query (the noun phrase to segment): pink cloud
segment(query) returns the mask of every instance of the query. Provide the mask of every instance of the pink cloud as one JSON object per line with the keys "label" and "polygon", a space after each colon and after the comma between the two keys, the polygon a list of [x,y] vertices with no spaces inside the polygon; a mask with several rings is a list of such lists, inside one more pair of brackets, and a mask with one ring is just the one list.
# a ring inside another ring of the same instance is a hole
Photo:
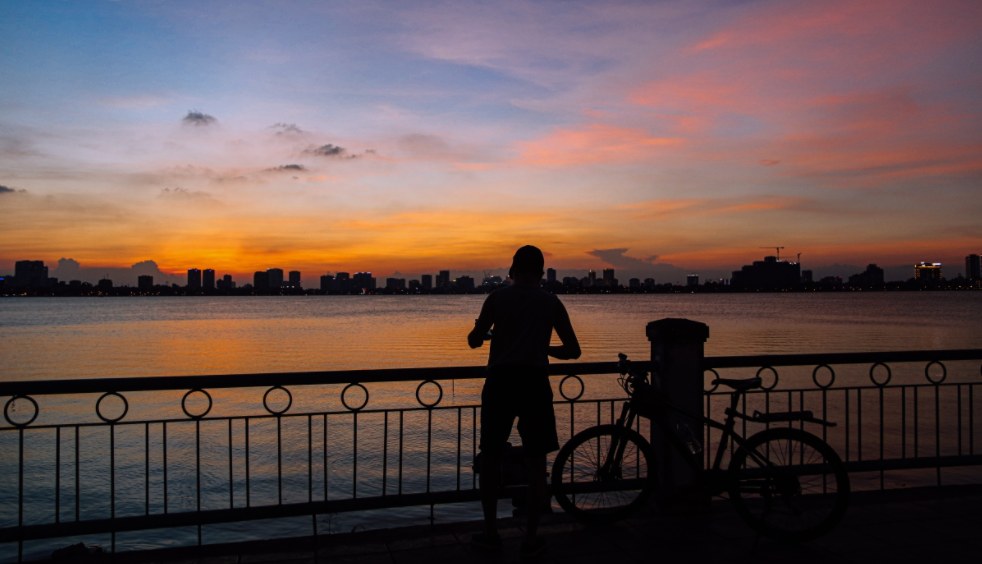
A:
{"label": "pink cloud", "polygon": [[520,150],[519,163],[537,166],[553,167],[634,162],[648,158],[665,149],[680,145],[684,142],[678,138],[655,137],[640,129],[629,128],[597,124],[591,124],[575,129],[558,129],[539,139],[517,143]]}

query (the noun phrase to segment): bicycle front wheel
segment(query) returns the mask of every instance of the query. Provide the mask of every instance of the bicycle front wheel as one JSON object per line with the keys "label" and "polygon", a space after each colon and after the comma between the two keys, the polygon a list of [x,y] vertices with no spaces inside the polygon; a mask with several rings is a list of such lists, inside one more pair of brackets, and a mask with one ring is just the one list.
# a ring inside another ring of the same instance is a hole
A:
{"label": "bicycle front wheel", "polygon": [[820,438],[801,430],[792,428],[775,428],[755,434],[733,455],[728,471],[730,500],[739,515],[758,533],[783,542],[803,542],[815,539],[829,532],[844,516],[850,493],[849,477],[840,458],[834,450]]}
{"label": "bicycle front wheel", "polygon": [[635,431],[614,425],[605,425],[588,429],[574,436],[559,452],[552,470],[552,486],[557,501],[564,510],[580,521],[592,524],[607,524],[627,517],[642,507],[657,487],[653,450],[648,442]]}

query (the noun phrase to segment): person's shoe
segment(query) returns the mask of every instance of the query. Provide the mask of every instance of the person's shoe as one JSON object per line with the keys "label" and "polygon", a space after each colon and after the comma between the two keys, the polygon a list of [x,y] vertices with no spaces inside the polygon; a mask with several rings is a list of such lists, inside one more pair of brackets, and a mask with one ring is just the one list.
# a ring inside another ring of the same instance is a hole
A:
{"label": "person's shoe", "polygon": [[545,551],[546,545],[546,541],[543,537],[538,537],[530,543],[524,542],[521,547],[521,558],[533,558],[539,556]]}
{"label": "person's shoe", "polygon": [[473,535],[470,543],[484,550],[497,552],[501,550],[503,545],[500,536],[497,534],[491,535],[483,532]]}

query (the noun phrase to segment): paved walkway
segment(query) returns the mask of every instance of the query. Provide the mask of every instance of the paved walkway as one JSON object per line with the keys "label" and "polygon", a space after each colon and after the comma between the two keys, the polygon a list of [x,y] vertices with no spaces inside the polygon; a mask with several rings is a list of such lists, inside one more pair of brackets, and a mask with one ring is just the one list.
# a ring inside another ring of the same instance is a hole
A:
{"label": "paved walkway", "polygon": [[[548,541],[547,552],[534,562],[572,564],[583,562],[606,564],[644,562],[727,563],[756,562],[835,563],[982,561],[982,485],[923,488],[854,493],[848,514],[837,529],[820,540],[800,545],[785,545],[761,538],[755,549],[756,535],[735,515],[726,500],[716,500],[711,514],[687,516],[665,516],[653,508],[641,512],[636,518],[608,527],[584,527],[562,513],[544,517],[540,532]],[[446,562],[507,563],[520,561],[519,550],[524,519],[503,519],[501,531],[506,546],[500,554],[489,554],[467,544],[471,534],[480,530],[480,522],[471,522],[343,534],[321,537],[321,546],[315,551],[311,538],[233,544],[193,548],[169,549],[116,555],[119,562],[166,564],[307,564],[334,563],[393,564],[437,564]]]}

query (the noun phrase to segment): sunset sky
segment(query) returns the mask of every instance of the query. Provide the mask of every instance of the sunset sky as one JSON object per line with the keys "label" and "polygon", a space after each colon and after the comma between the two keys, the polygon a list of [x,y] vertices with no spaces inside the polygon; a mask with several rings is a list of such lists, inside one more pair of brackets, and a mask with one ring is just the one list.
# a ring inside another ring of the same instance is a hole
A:
{"label": "sunset sky", "polygon": [[11,271],[15,260],[72,258],[84,267],[123,267],[153,259],[164,273],[210,267],[244,281],[251,272],[274,266],[314,273],[371,270],[378,275],[503,267],[521,244],[540,245],[550,266],[562,269],[615,267],[640,272],[664,263],[688,269],[733,269],[769,253],[759,247],[781,245],[788,256],[801,252],[804,267],[838,263],[894,265],[939,260],[959,272],[966,254],[982,252],[982,2],[974,0],[647,2],[207,2],[199,1],[38,2],[2,0],[0,9],[0,271]]}

